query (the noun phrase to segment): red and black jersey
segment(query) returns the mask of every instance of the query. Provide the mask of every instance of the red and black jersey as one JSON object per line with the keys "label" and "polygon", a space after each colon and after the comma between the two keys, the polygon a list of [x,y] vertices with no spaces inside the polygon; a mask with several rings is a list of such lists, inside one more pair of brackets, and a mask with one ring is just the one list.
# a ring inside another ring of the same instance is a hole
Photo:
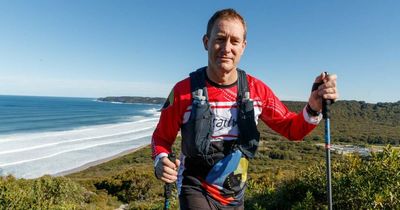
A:
{"label": "red and black jersey", "polygon": [[[313,129],[314,129],[320,120],[320,117],[310,117],[305,110],[299,113],[290,112],[287,108],[274,94],[269,87],[259,80],[247,74],[248,85],[250,93],[250,97],[254,104],[254,111],[256,124],[259,118],[264,122],[272,129],[289,139],[294,140],[300,140]],[[191,113],[192,98],[191,93],[190,78],[186,78],[175,85],[168,98],[162,110],[159,122],[154,132],[152,139],[152,154],[153,158],[162,157],[171,152],[171,147],[183,123],[187,122]],[[238,88],[236,83],[228,86],[222,86],[207,80],[206,84],[208,95],[209,104],[214,115],[213,126],[214,127],[211,139],[212,144],[221,146],[221,142],[235,141],[239,135],[239,131],[237,123],[237,95]],[[197,177],[193,174],[184,172],[199,165],[188,163],[185,164],[185,157],[181,154],[181,165],[179,174],[178,187],[186,183],[190,183],[196,185],[207,191],[208,195],[222,205],[236,205],[238,196],[225,194],[226,191],[219,186],[213,186],[204,181],[204,177]],[[247,162],[240,161],[240,169],[243,178],[247,178]],[[196,178],[196,182],[191,180]]]}

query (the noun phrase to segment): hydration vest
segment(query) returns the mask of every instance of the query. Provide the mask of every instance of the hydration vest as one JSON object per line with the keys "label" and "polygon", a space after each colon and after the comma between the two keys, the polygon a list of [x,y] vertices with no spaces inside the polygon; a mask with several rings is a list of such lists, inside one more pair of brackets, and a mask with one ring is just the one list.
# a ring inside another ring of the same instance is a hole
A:
{"label": "hydration vest", "polygon": [[[213,123],[214,115],[211,110],[208,98],[206,83],[206,66],[190,73],[190,79],[192,98],[192,106],[189,120],[181,126],[182,144],[182,153],[189,159],[207,162],[210,166],[214,164],[215,160],[223,157],[215,158],[210,150],[211,141],[210,141],[213,130]],[[257,149],[259,142],[260,133],[258,132],[255,120],[253,101],[250,100],[250,96],[246,74],[243,70],[237,69],[238,75],[238,93],[237,97],[238,113],[237,120],[239,131],[239,138],[232,143],[231,152],[239,150],[249,159],[253,158]]]}

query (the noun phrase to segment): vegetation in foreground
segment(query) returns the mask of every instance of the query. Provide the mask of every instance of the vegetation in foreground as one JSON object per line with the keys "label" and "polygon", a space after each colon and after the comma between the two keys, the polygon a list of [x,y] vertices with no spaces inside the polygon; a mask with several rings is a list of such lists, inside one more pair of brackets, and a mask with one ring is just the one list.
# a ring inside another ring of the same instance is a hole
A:
{"label": "vegetation in foreground", "polygon": [[[64,177],[55,177],[45,176],[33,180],[17,179],[10,176],[0,178],[0,209],[114,209],[123,204],[128,204],[128,209],[162,209],[163,203],[163,186],[162,182],[154,178],[152,163],[150,156],[150,148],[147,147],[139,151],[71,175]],[[260,128],[262,135],[262,141],[257,155],[250,166],[248,187],[245,201],[246,209],[326,209],[324,148],[315,146],[315,143],[323,143],[321,126],[308,136],[304,142],[288,142],[260,123]],[[333,189],[334,209],[400,209],[400,152],[389,147],[385,147],[384,152],[374,154],[368,158],[364,158],[357,156],[333,156]],[[394,103],[371,104],[350,101],[335,104],[332,108],[332,138],[334,142],[338,142],[365,145],[369,143],[398,144],[400,136],[400,102]],[[290,109],[299,110],[303,107],[305,103],[293,102],[288,104]],[[175,196],[172,200],[172,208],[177,209],[177,201]],[[179,154],[179,140],[173,149]]]}
{"label": "vegetation in foreground", "polygon": [[[389,146],[382,152],[373,154],[368,158],[364,158],[352,155],[338,158],[333,162],[332,171],[333,205],[333,209],[400,209],[400,153]],[[251,180],[248,185],[246,204],[246,209],[327,209],[326,184],[326,171],[325,164],[321,162],[299,173],[296,177],[288,179],[284,179],[279,182],[271,182],[262,178]]]}

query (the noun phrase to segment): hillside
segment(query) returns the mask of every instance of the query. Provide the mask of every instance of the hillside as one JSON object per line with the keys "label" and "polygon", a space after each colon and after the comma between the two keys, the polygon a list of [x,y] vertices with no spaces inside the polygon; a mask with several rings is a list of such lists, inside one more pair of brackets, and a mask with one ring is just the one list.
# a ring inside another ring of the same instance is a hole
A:
{"label": "hillside", "polygon": [[[339,101],[331,106],[331,137],[333,142],[349,143],[356,144],[386,144],[399,145],[400,135],[400,101],[393,103],[382,103],[372,104],[359,101]],[[323,126],[319,126],[316,130],[311,133],[306,139],[320,139],[323,135]],[[294,102],[284,102],[292,110],[300,110],[306,103]]]}

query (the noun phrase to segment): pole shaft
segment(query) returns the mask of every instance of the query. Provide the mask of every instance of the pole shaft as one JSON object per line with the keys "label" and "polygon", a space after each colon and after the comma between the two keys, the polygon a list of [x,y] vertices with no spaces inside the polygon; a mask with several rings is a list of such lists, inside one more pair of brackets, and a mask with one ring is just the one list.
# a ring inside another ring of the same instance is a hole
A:
{"label": "pole shaft", "polygon": [[327,190],[328,208],[328,210],[332,210],[332,195],[331,176],[331,164],[330,141],[330,120],[331,119],[327,118],[325,120],[325,139],[326,157],[326,166]]}
{"label": "pole shaft", "polygon": [[[328,210],[332,210],[332,196],[331,175],[331,152],[330,131],[330,112],[329,107],[333,102],[333,100],[327,99],[323,99],[322,102],[322,111],[323,117],[325,121],[325,138],[326,158],[326,174],[327,182],[326,182],[328,206]],[[326,76],[328,76],[328,72],[325,72]]]}

